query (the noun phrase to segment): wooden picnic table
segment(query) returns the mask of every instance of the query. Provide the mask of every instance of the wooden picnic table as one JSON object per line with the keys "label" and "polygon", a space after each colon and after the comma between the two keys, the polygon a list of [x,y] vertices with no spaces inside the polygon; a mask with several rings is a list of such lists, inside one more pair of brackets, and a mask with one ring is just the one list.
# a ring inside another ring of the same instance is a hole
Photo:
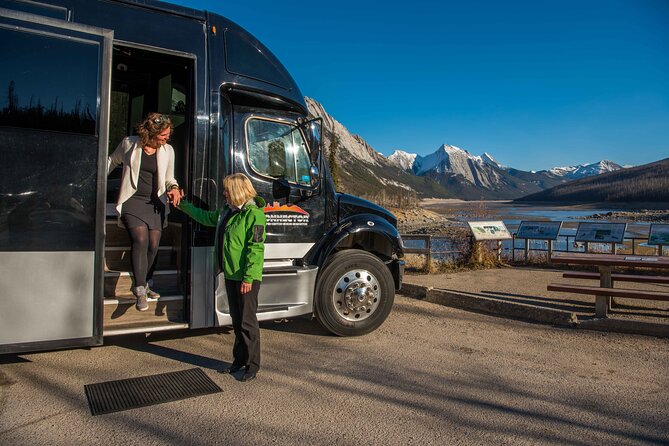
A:
{"label": "wooden picnic table", "polygon": [[[566,264],[592,266],[599,268],[600,287],[573,286],[554,284],[549,285],[549,290],[589,294],[596,295],[595,310],[596,317],[606,317],[612,296],[639,298],[644,299],[669,300],[668,296],[664,293],[658,293],[639,290],[631,290],[613,289],[612,276],[612,268],[617,266],[631,268],[638,267],[669,270],[669,257],[655,256],[623,255],[586,253],[555,253],[551,261],[557,264]],[[629,280],[641,282],[643,280]]]}

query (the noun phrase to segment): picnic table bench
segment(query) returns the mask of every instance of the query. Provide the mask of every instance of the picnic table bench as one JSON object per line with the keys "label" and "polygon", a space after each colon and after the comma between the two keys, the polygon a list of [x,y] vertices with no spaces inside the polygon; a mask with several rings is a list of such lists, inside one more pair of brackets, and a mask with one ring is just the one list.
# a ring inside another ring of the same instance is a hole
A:
{"label": "picnic table bench", "polygon": [[[669,276],[645,275],[621,273],[612,273],[611,276],[612,283],[616,281],[643,283],[650,283],[669,284]],[[590,279],[601,279],[601,274],[598,272],[574,271],[571,271],[563,273],[563,278]]]}
{"label": "picnic table bench", "polygon": [[595,309],[596,317],[606,318],[611,298],[616,297],[665,301],[669,301],[669,292],[632,289],[613,288],[613,280],[643,283],[669,283],[669,276],[647,276],[635,274],[628,274],[612,273],[612,267],[619,266],[631,268],[640,267],[669,270],[669,258],[652,256],[629,256],[605,254],[594,254],[571,253],[567,254],[556,254],[553,258],[554,263],[596,266],[600,272],[572,272],[564,273],[563,277],[595,279],[599,278],[600,286],[590,286],[552,283],[548,285],[547,290],[553,291],[592,295],[596,296]]}

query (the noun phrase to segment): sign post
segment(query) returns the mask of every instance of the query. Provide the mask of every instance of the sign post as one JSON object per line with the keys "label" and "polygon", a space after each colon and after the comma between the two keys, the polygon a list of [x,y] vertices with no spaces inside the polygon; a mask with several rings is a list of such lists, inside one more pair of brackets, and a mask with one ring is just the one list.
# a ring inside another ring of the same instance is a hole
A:
{"label": "sign post", "polygon": [[658,255],[663,257],[664,253],[664,246],[669,244],[669,224],[658,224],[652,223],[650,229],[649,234],[648,245],[654,246],[658,246]]}
{"label": "sign post", "polygon": [[[588,243],[607,243],[611,244],[611,253],[616,255],[616,244],[623,243],[626,227],[626,223],[613,223],[581,222],[578,227],[575,242],[585,242],[585,252],[588,253]],[[607,309],[610,309],[612,304],[614,303],[612,297],[606,296],[596,302],[596,311],[602,311],[601,306],[605,304]],[[601,273],[600,287],[611,287],[610,274]],[[604,278],[608,275],[608,279]]]}
{"label": "sign post", "polygon": [[531,239],[538,240],[544,240],[548,242],[547,253],[547,261],[550,265],[552,257],[553,241],[557,239],[562,225],[562,221],[521,221],[515,236],[516,238],[525,239],[525,263],[528,263],[529,253],[529,242]]}
{"label": "sign post", "polygon": [[588,222],[580,222],[575,237],[575,242],[585,242],[586,254],[588,251],[588,243],[603,243],[611,245],[611,253],[616,254],[616,244],[623,243],[626,227],[626,223],[610,223]]}
{"label": "sign post", "polygon": [[467,222],[473,235],[478,248],[478,254],[477,259],[478,263],[483,263],[482,252],[482,243],[488,241],[498,241],[497,248],[497,258],[500,259],[501,253],[501,240],[507,240],[512,239],[512,236],[502,221],[472,221]]}

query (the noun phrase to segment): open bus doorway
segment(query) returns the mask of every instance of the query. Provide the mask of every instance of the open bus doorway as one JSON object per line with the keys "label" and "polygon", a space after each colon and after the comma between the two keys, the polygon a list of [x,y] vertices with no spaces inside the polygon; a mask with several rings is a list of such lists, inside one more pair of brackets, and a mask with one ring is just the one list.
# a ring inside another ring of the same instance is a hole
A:
{"label": "open bus doorway", "polygon": [[[118,195],[122,170],[120,166],[108,175],[105,256],[104,317],[103,321],[104,335],[131,333],[137,331],[168,329],[189,326],[186,298],[188,288],[183,279],[182,269],[185,238],[182,229],[186,226],[183,214],[171,208],[168,218],[168,226],[164,228],[154,271],[152,288],[162,296],[158,299],[149,299],[149,311],[139,312],[134,308],[135,300],[131,290],[133,284],[131,260],[130,239],[124,227],[118,227],[115,206]],[[193,132],[194,62],[192,58],[116,44],[113,49],[110,106],[109,140],[108,153],[112,152],[124,137],[136,134],[135,127],[149,112],[159,112],[170,116],[173,124],[173,131],[169,142],[175,149],[175,177],[182,184],[188,184],[188,162]]]}

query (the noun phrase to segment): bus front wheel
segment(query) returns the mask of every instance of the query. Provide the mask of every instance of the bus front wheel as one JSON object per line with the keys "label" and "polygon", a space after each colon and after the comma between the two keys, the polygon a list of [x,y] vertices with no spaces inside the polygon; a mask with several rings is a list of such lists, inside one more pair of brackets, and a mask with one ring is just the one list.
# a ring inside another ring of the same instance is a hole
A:
{"label": "bus front wheel", "polygon": [[366,334],[378,328],[385,320],[389,314],[393,305],[395,292],[393,278],[387,266],[375,256],[365,251],[351,249],[337,252],[327,261],[319,276],[315,299],[315,312],[320,323],[332,333],[341,336],[356,336]]}

